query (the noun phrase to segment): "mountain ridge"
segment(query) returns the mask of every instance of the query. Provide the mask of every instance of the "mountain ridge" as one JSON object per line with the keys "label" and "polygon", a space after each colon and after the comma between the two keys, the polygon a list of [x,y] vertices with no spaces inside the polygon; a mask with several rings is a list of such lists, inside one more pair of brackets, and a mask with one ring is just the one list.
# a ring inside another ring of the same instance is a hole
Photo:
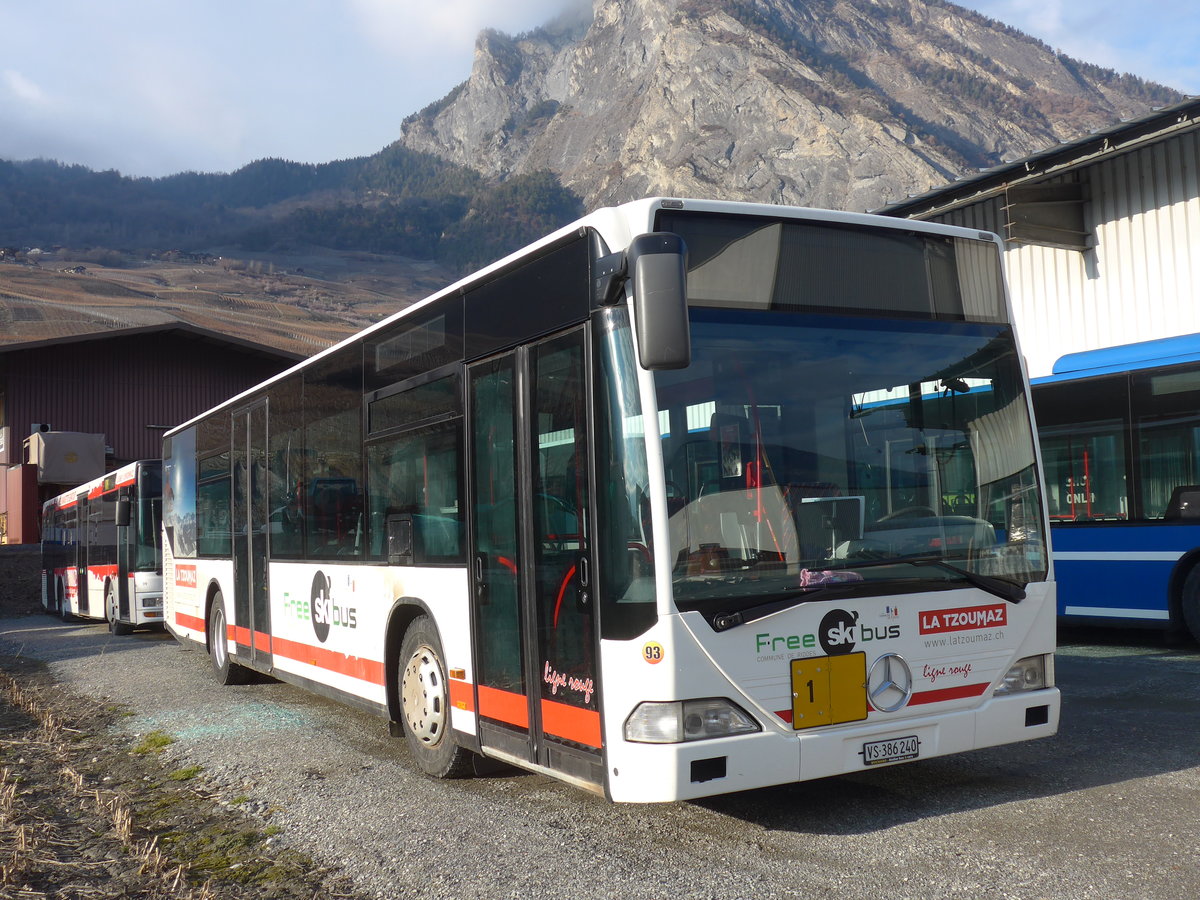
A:
{"label": "mountain ridge", "polygon": [[403,121],[400,145],[502,178],[538,168],[553,172],[591,207],[654,194],[698,195],[846,209],[870,209],[893,197],[926,190],[968,171],[1024,155],[1181,98],[1175,91],[1066,57],[1015,29],[942,0],[594,0],[590,22],[564,21],[514,38],[487,30],[478,39],[471,76],[444,99]]}

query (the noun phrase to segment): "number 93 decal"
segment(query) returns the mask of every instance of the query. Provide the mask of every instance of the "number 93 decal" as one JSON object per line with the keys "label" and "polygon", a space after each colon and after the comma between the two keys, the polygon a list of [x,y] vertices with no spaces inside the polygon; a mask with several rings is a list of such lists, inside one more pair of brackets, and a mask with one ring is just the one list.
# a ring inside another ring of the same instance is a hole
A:
{"label": "number 93 decal", "polygon": [[662,661],[665,657],[665,651],[661,644],[654,642],[649,642],[644,645],[642,652],[643,657],[646,662],[652,664],[656,664]]}

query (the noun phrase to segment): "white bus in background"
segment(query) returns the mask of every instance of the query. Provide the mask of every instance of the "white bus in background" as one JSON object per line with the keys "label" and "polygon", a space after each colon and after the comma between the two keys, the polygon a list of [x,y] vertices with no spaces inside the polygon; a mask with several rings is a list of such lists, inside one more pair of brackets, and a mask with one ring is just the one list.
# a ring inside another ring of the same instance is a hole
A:
{"label": "white bus in background", "polygon": [[137,461],[44,502],[42,513],[42,604],[47,611],[68,618],[74,616],[106,620],[114,634],[127,634],[136,627],[162,624],[162,556],[161,551],[162,469],[160,460]]}
{"label": "white bus in background", "polygon": [[596,212],[167,433],[164,446],[166,625],[179,640],[204,645],[222,682],[260,671],[377,713],[406,738],[418,766],[436,777],[468,774],[479,756],[559,777],[618,801],[670,801],[804,780],[1052,735],[1060,719],[1054,679],[1055,604],[1028,391],[993,235],[919,222],[793,208],[654,198]]}

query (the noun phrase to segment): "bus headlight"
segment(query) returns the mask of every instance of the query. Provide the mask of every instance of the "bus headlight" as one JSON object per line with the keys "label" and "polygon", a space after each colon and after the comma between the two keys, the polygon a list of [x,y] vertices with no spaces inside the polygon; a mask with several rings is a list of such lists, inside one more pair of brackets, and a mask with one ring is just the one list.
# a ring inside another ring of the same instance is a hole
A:
{"label": "bus headlight", "polygon": [[759,724],[742,709],[723,697],[671,702],[643,702],[636,707],[625,723],[625,738],[630,741],[652,743],[675,743],[708,739],[761,731]]}
{"label": "bus headlight", "polygon": [[1045,658],[1041,655],[1021,659],[1010,668],[995,691],[994,695],[1000,695],[1032,690],[1042,689],[1046,686],[1045,669]]}

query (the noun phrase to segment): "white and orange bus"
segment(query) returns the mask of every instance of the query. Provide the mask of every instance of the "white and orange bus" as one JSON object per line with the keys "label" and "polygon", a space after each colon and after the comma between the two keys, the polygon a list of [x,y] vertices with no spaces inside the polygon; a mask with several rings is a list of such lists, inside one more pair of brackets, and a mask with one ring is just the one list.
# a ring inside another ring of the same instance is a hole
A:
{"label": "white and orange bus", "polygon": [[204,645],[222,682],[260,671],[377,713],[406,738],[419,767],[436,777],[467,774],[480,756],[543,772],[622,801],[669,801],[810,779],[1054,734],[1060,714],[1054,676],[1055,606],[1028,387],[1002,280],[999,239],[990,234],[891,218],[725,202],[653,199],[597,211],[169,432],[164,444],[166,625],[179,640]]}
{"label": "white and orange bus", "polygon": [[73,616],[106,620],[114,634],[128,634],[135,626],[162,625],[162,558],[161,549],[162,475],[161,460],[137,461],[44,502],[42,513],[42,600],[44,608],[67,619]]}

